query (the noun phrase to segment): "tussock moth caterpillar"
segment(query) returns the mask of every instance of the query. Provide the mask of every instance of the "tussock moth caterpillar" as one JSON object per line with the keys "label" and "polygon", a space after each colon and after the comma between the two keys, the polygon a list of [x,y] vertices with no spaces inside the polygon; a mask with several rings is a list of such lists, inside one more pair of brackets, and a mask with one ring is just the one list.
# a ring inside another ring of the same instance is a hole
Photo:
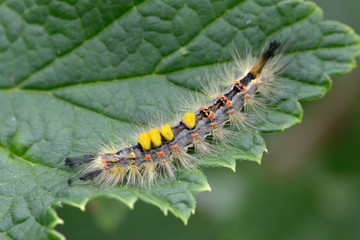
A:
{"label": "tussock moth caterpillar", "polygon": [[100,187],[108,187],[119,184],[133,185],[137,183],[141,185],[149,186],[155,183],[157,178],[163,176],[175,178],[178,167],[192,168],[196,167],[197,159],[189,153],[190,149],[201,154],[211,154],[211,143],[218,144],[226,143],[229,134],[233,134],[228,127],[228,123],[238,128],[251,128],[252,122],[261,117],[260,111],[270,103],[276,100],[281,91],[276,81],[276,76],[282,69],[285,64],[280,61],[281,57],[280,49],[283,44],[277,40],[273,40],[266,44],[258,60],[250,56],[242,60],[238,53],[234,50],[234,65],[225,69],[222,77],[206,81],[203,85],[203,91],[212,100],[208,102],[200,101],[200,107],[184,113],[177,123],[172,125],[168,123],[152,128],[137,135],[137,143],[129,146],[111,144],[104,147],[98,154],[90,154],[79,157],[67,157],[64,163],[70,167],[82,165],[80,172],[74,177],[68,180],[69,185],[77,179],[86,181],[90,180]]}

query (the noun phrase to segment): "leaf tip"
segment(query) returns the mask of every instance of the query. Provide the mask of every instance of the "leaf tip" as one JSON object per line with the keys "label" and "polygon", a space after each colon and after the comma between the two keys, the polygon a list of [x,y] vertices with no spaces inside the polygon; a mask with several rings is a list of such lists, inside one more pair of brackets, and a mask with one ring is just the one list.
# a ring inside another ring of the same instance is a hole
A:
{"label": "leaf tip", "polygon": [[47,231],[48,239],[55,239],[62,240],[66,240],[66,239],[62,234],[58,232],[53,229],[50,229]]}
{"label": "leaf tip", "polygon": [[165,216],[168,216],[168,209],[166,208],[167,209],[163,209],[163,212]]}
{"label": "leaf tip", "polygon": [[134,209],[134,205],[135,204],[131,203],[126,205],[132,210]]}
{"label": "leaf tip", "polygon": [[63,225],[64,224],[64,220],[60,218],[57,218],[56,223],[56,225],[59,224]]}
{"label": "leaf tip", "polygon": [[[184,223],[185,227],[188,223],[188,218],[181,218]],[[195,212],[195,210],[192,210],[192,214],[196,213]]]}
{"label": "leaf tip", "polygon": [[85,212],[86,208],[85,206],[86,204],[82,205],[79,206],[79,207],[82,212]]}

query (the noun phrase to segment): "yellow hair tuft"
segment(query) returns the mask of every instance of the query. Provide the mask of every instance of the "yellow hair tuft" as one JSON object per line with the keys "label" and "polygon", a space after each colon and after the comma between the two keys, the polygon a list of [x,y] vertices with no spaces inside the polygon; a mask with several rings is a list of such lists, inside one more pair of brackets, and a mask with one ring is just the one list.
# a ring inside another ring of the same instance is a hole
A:
{"label": "yellow hair tuft", "polygon": [[151,141],[155,147],[157,147],[161,146],[162,142],[160,133],[158,129],[152,128],[154,129],[152,129],[148,132],[150,136]]}
{"label": "yellow hair tuft", "polygon": [[161,134],[166,140],[170,141],[174,138],[172,130],[170,124],[167,124],[162,126],[161,125],[160,130]]}
{"label": "yellow hair tuft", "polygon": [[148,132],[144,132],[140,134],[138,138],[138,141],[142,148],[146,150],[150,150],[151,146],[151,141],[150,134]]}
{"label": "yellow hair tuft", "polygon": [[194,128],[196,119],[195,117],[195,113],[191,112],[189,113],[185,113],[182,119],[182,120],[190,129]]}

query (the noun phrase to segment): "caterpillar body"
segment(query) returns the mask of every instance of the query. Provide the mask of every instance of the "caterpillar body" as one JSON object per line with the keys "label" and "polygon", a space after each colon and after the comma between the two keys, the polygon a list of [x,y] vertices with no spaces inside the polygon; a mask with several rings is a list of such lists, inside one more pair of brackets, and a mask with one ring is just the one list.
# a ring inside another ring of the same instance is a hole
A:
{"label": "caterpillar body", "polygon": [[[190,148],[201,154],[207,154],[211,149],[208,139],[212,137],[215,142],[226,142],[227,132],[226,124],[230,123],[240,128],[251,123],[252,119],[257,117],[255,109],[261,99],[272,99],[276,91],[275,77],[281,68],[278,61],[281,56],[278,52],[282,43],[273,40],[264,48],[257,61],[245,60],[245,64],[239,60],[238,54],[235,54],[235,66],[227,78],[231,83],[227,85],[224,91],[216,96],[207,104],[191,112],[184,113],[181,120],[172,126],[168,123],[157,128],[153,128],[138,135],[137,144],[120,148],[113,145],[108,146],[98,153],[85,155],[81,157],[69,157],[65,159],[65,164],[70,167],[82,164],[82,168],[78,174],[68,180],[69,185],[75,180],[92,181],[100,187],[107,187],[119,184],[135,184],[150,185],[156,182],[157,177],[164,176],[175,178],[177,168],[182,166],[188,168],[196,167],[196,158],[188,152]],[[210,84],[204,93],[211,92],[211,88],[215,88]],[[216,87],[220,85],[215,83]]]}

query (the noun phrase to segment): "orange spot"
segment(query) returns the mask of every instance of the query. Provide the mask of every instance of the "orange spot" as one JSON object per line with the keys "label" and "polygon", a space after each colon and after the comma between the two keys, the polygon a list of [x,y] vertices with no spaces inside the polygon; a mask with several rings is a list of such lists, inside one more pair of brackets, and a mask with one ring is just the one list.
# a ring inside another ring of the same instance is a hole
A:
{"label": "orange spot", "polygon": [[225,105],[227,108],[231,106],[232,103],[229,101],[228,102],[227,101]]}
{"label": "orange spot", "polygon": [[240,83],[238,85],[240,88],[244,86],[242,85],[244,84]]}
{"label": "orange spot", "polygon": [[247,89],[245,88],[243,88],[242,92],[246,92]]}
{"label": "orange spot", "polygon": [[220,99],[224,96],[223,95],[222,93],[219,97],[218,95],[218,99]]}
{"label": "orange spot", "polygon": [[233,114],[234,112],[234,110],[231,110],[227,113],[229,114]]}
{"label": "orange spot", "polygon": [[134,159],[136,158],[135,153],[131,152],[130,155],[131,158]]}
{"label": "orange spot", "polygon": [[102,164],[106,169],[107,167],[107,162],[108,161],[104,160],[103,159]]}
{"label": "orange spot", "polygon": [[234,83],[234,85],[238,84],[239,82],[237,79]]}
{"label": "orange spot", "polygon": [[263,82],[262,81],[258,81],[257,85],[260,86]]}
{"label": "orange spot", "polygon": [[166,163],[166,160],[162,160],[163,163]]}
{"label": "orange spot", "polygon": [[157,153],[158,157],[162,157],[166,154],[165,153],[161,151]]}
{"label": "orange spot", "polygon": [[201,107],[201,110],[206,110],[208,108],[206,107]]}
{"label": "orange spot", "polygon": [[130,161],[131,164],[135,164],[135,161],[133,160]]}
{"label": "orange spot", "polygon": [[213,127],[216,127],[217,123],[213,123],[209,126]]}
{"label": "orange spot", "polygon": [[136,166],[134,165],[130,166],[133,168],[131,169],[136,169]]}
{"label": "orange spot", "polygon": [[223,101],[225,101],[229,100],[228,99],[225,95],[223,99],[225,100]]}
{"label": "orange spot", "polygon": [[212,119],[213,119],[215,115],[213,114],[215,113],[211,112],[209,114],[209,118]]}
{"label": "orange spot", "polygon": [[199,135],[195,133],[193,135],[192,133],[192,138],[194,138],[194,139],[198,138]]}
{"label": "orange spot", "polygon": [[177,150],[179,146],[178,145],[174,145],[171,147],[173,150]]}
{"label": "orange spot", "polygon": [[244,98],[247,99],[249,98],[249,95],[245,95]]}
{"label": "orange spot", "polygon": [[147,160],[151,160],[151,158],[152,160],[151,155],[145,155],[145,159]]}

